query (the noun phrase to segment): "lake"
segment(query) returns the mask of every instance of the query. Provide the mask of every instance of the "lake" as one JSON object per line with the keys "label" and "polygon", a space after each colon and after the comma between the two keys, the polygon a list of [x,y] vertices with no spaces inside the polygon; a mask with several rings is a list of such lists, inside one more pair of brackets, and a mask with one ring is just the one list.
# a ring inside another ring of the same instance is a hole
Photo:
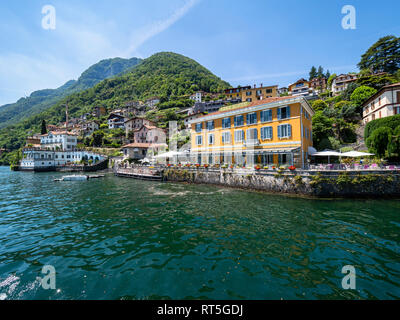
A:
{"label": "lake", "polygon": [[[80,182],[54,182],[53,178],[61,178],[61,173],[35,173],[11,172],[8,167],[0,167],[0,299],[335,299],[400,299],[400,200],[326,200],[308,199],[244,191],[213,186],[150,182],[119,178],[107,173],[106,178]],[[52,265],[56,271],[56,289],[44,290],[38,277],[46,277],[41,271],[44,265]],[[347,265],[355,266],[356,274],[356,290],[343,290],[342,285],[342,268]]]}

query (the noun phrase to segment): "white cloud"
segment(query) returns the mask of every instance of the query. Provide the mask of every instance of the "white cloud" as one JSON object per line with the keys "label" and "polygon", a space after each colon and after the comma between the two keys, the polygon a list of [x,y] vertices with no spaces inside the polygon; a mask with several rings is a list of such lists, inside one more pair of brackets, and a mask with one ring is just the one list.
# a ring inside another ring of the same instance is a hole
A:
{"label": "white cloud", "polygon": [[35,58],[20,54],[5,54],[0,56],[0,68],[1,72],[0,81],[0,105],[7,103],[14,102],[16,97],[29,96],[31,92],[42,89],[49,88],[54,88],[55,85],[62,85],[66,79],[71,79],[72,75],[71,66],[65,64],[50,56],[46,56],[42,58]]}
{"label": "white cloud", "polygon": [[188,13],[191,8],[197,4],[201,0],[187,0],[187,2],[181,7],[176,10],[171,16],[164,20],[160,20],[153,23],[149,26],[145,26],[144,28],[140,28],[140,30],[136,31],[132,38],[131,45],[126,51],[125,56],[132,56],[137,50],[137,49],[147,41],[162,32],[166,30],[178,21]]}

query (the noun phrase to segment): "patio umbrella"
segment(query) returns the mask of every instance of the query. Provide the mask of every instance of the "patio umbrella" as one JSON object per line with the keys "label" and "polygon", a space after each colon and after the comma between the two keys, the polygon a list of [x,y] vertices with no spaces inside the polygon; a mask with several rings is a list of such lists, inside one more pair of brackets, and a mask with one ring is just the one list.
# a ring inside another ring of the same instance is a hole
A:
{"label": "patio umbrella", "polygon": [[161,158],[170,158],[176,156],[182,155],[185,154],[181,152],[171,151],[169,152],[163,153],[156,156],[154,158],[158,159]]}
{"label": "patio umbrella", "polygon": [[359,157],[363,157],[375,155],[371,153],[367,153],[355,151],[351,151],[349,152],[348,152],[341,154],[341,156],[346,157],[352,157],[354,158]]}
{"label": "patio umbrella", "polygon": [[337,157],[343,156],[343,154],[335,151],[326,150],[324,151],[315,153],[311,156],[315,156],[328,157],[328,163],[330,163],[330,157],[333,156],[339,156]]}

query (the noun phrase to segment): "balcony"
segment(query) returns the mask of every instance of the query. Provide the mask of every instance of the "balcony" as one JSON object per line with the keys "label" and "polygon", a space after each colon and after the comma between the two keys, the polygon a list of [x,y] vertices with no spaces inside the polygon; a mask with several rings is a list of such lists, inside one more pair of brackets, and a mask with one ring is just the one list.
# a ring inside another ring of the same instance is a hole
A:
{"label": "balcony", "polygon": [[258,145],[260,144],[258,139],[247,139],[245,142],[245,146],[248,147],[260,146]]}

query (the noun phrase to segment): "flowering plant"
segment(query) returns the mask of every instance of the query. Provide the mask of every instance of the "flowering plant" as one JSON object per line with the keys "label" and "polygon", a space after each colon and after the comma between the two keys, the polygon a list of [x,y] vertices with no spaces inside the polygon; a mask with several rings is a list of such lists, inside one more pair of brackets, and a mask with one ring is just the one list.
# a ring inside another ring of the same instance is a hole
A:
{"label": "flowering plant", "polygon": [[258,165],[257,164],[254,168],[257,170],[260,170],[262,168]]}
{"label": "flowering plant", "polygon": [[296,167],[292,165],[292,166],[289,167],[289,170],[293,171],[296,170]]}
{"label": "flowering plant", "polygon": [[197,168],[200,167],[200,164],[195,164],[195,165]]}
{"label": "flowering plant", "polygon": [[204,168],[208,168],[210,166],[208,164],[204,164]]}

